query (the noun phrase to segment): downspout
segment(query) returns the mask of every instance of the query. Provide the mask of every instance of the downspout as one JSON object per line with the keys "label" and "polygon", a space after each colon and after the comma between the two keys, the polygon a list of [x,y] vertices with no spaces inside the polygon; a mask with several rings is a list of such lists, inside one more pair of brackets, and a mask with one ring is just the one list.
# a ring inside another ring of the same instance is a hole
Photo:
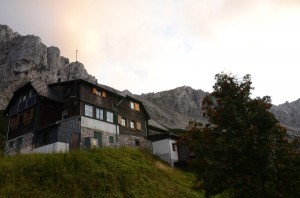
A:
{"label": "downspout", "polygon": [[[118,144],[118,121],[116,124],[116,147],[118,148],[119,147]],[[118,117],[118,112],[117,115]]]}
{"label": "downspout", "polygon": [[[6,150],[8,138],[9,131],[11,118],[9,118],[8,123],[7,133],[6,137],[5,148],[5,153],[6,151]],[[7,115],[8,117],[8,114]]]}
{"label": "downspout", "polygon": [[169,133],[168,143],[169,155],[169,161],[171,166],[173,166],[172,163],[171,159],[171,155],[170,142],[170,135],[172,134]]}
{"label": "downspout", "polygon": [[145,136],[147,140],[148,134],[148,125],[146,120],[145,123]]}
{"label": "downspout", "polygon": [[41,98],[41,99],[37,101],[35,113],[35,117],[33,131],[32,146],[32,151],[34,148],[34,144],[36,133],[37,126],[39,114],[39,110],[40,104],[43,99],[42,95]]}
{"label": "downspout", "polygon": [[118,134],[119,136],[118,131],[118,123],[119,125],[118,121],[119,117],[118,112],[119,107],[125,99],[125,97],[119,101],[118,103],[117,99],[117,95],[118,96],[116,93],[116,98],[117,106],[116,111],[117,115],[116,126],[116,144],[118,149],[119,145],[119,141]]}
{"label": "downspout", "polygon": [[[146,138],[149,142],[148,138],[149,134],[148,125],[148,120],[145,121],[146,133]],[[152,151],[153,154],[153,145],[151,140],[150,143],[151,141],[150,146],[150,148]]]}

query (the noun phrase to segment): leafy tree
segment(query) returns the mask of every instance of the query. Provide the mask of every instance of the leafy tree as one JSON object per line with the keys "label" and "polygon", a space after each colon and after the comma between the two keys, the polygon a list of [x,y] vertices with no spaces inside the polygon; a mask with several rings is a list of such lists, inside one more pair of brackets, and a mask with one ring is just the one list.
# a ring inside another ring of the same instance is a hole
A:
{"label": "leafy tree", "polygon": [[208,123],[204,125],[197,123],[190,123],[188,133],[184,140],[189,140],[190,147],[195,154],[196,158],[193,163],[202,187],[205,191],[207,197],[227,190],[231,192],[232,197],[281,197],[284,193],[277,188],[284,175],[284,171],[288,166],[286,161],[290,156],[291,151],[295,151],[293,146],[290,145],[286,139],[286,132],[285,128],[281,127],[273,114],[269,112],[271,105],[271,100],[268,96],[252,99],[251,97],[252,84],[250,75],[245,75],[241,80],[230,74],[221,73],[215,76],[216,82],[213,87],[214,91],[203,100],[203,109],[208,120]]}

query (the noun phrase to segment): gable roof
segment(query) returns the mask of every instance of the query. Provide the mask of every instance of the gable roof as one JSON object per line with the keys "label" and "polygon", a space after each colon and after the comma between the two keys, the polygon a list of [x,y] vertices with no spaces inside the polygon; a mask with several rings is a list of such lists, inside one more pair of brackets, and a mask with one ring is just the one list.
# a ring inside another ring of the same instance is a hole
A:
{"label": "gable roof", "polygon": [[139,103],[144,110],[148,118],[150,118],[150,116],[145,106],[142,101],[131,95],[129,95],[106,85],[100,84],[98,84],[92,83],[83,79],[75,79],[73,80],[65,81],[54,83],[47,84],[50,86],[62,84],[73,82],[81,82],[87,84],[91,86],[95,86],[108,92],[115,94],[123,99],[119,101],[118,106],[127,98],[136,102]]}
{"label": "gable roof", "polygon": [[19,93],[20,92],[27,87],[31,87],[35,90],[38,95],[45,97],[51,100],[57,102],[62,103],[65,101],[55,95],[47,85],[48,84],[44,82],[36,79],[31,80],[33,81],[29,81],[23,84],[19,87],[13,92],[13,96],[10,100],[5,110],[4,111],[5,114],[7,114],[9,109],[13,104],[12,104],[15,100]]}

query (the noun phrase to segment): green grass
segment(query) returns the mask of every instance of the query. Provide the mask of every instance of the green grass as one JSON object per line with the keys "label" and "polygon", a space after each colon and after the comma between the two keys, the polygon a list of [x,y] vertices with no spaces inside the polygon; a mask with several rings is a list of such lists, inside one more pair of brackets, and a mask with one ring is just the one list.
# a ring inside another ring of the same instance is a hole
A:
{"label": "green grass", "polygon": [[181,197],[203,197],[203,193],[192,190],[195,179],[193,175],[170,167],[152,155],[145,151],[130,148],[114,149],[105,148],[105,149],[72,152],[65,154],[32,154],[0,157],[0,197],[102,197]]}

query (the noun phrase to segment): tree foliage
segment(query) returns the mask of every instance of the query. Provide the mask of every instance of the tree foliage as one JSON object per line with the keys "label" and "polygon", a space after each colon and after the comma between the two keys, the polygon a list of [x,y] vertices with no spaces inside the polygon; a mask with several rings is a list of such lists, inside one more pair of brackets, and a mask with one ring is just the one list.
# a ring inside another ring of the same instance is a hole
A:
{"label": "tree foliage", "polygon": [[[299,157],[298,153],[294,146],[287,141],[286,136],[286,129],[280,126],[274,115],[269,110],[271,106],[271,100],[268,96],[251,99],[252,84],[250,75],[245,75],[241,80],[230,74],[221,73],[215,76],[216,82],[214,86],[214,91],[203,100],[203,110],[208,120],[208,124],[190,123],[189,128],[189,132],[185,138],[189,143],[190,147],[195,154],[196,158],[193,163],[201,184],[206,193],[207,198],[208,196],[229,190],[233,197],[283,197],[287,191],[294,191],[295,197],[300,195],[283,182],[289,174],[297,172],[294,165]],[[298,184],[295,177],[296,184]]]}

